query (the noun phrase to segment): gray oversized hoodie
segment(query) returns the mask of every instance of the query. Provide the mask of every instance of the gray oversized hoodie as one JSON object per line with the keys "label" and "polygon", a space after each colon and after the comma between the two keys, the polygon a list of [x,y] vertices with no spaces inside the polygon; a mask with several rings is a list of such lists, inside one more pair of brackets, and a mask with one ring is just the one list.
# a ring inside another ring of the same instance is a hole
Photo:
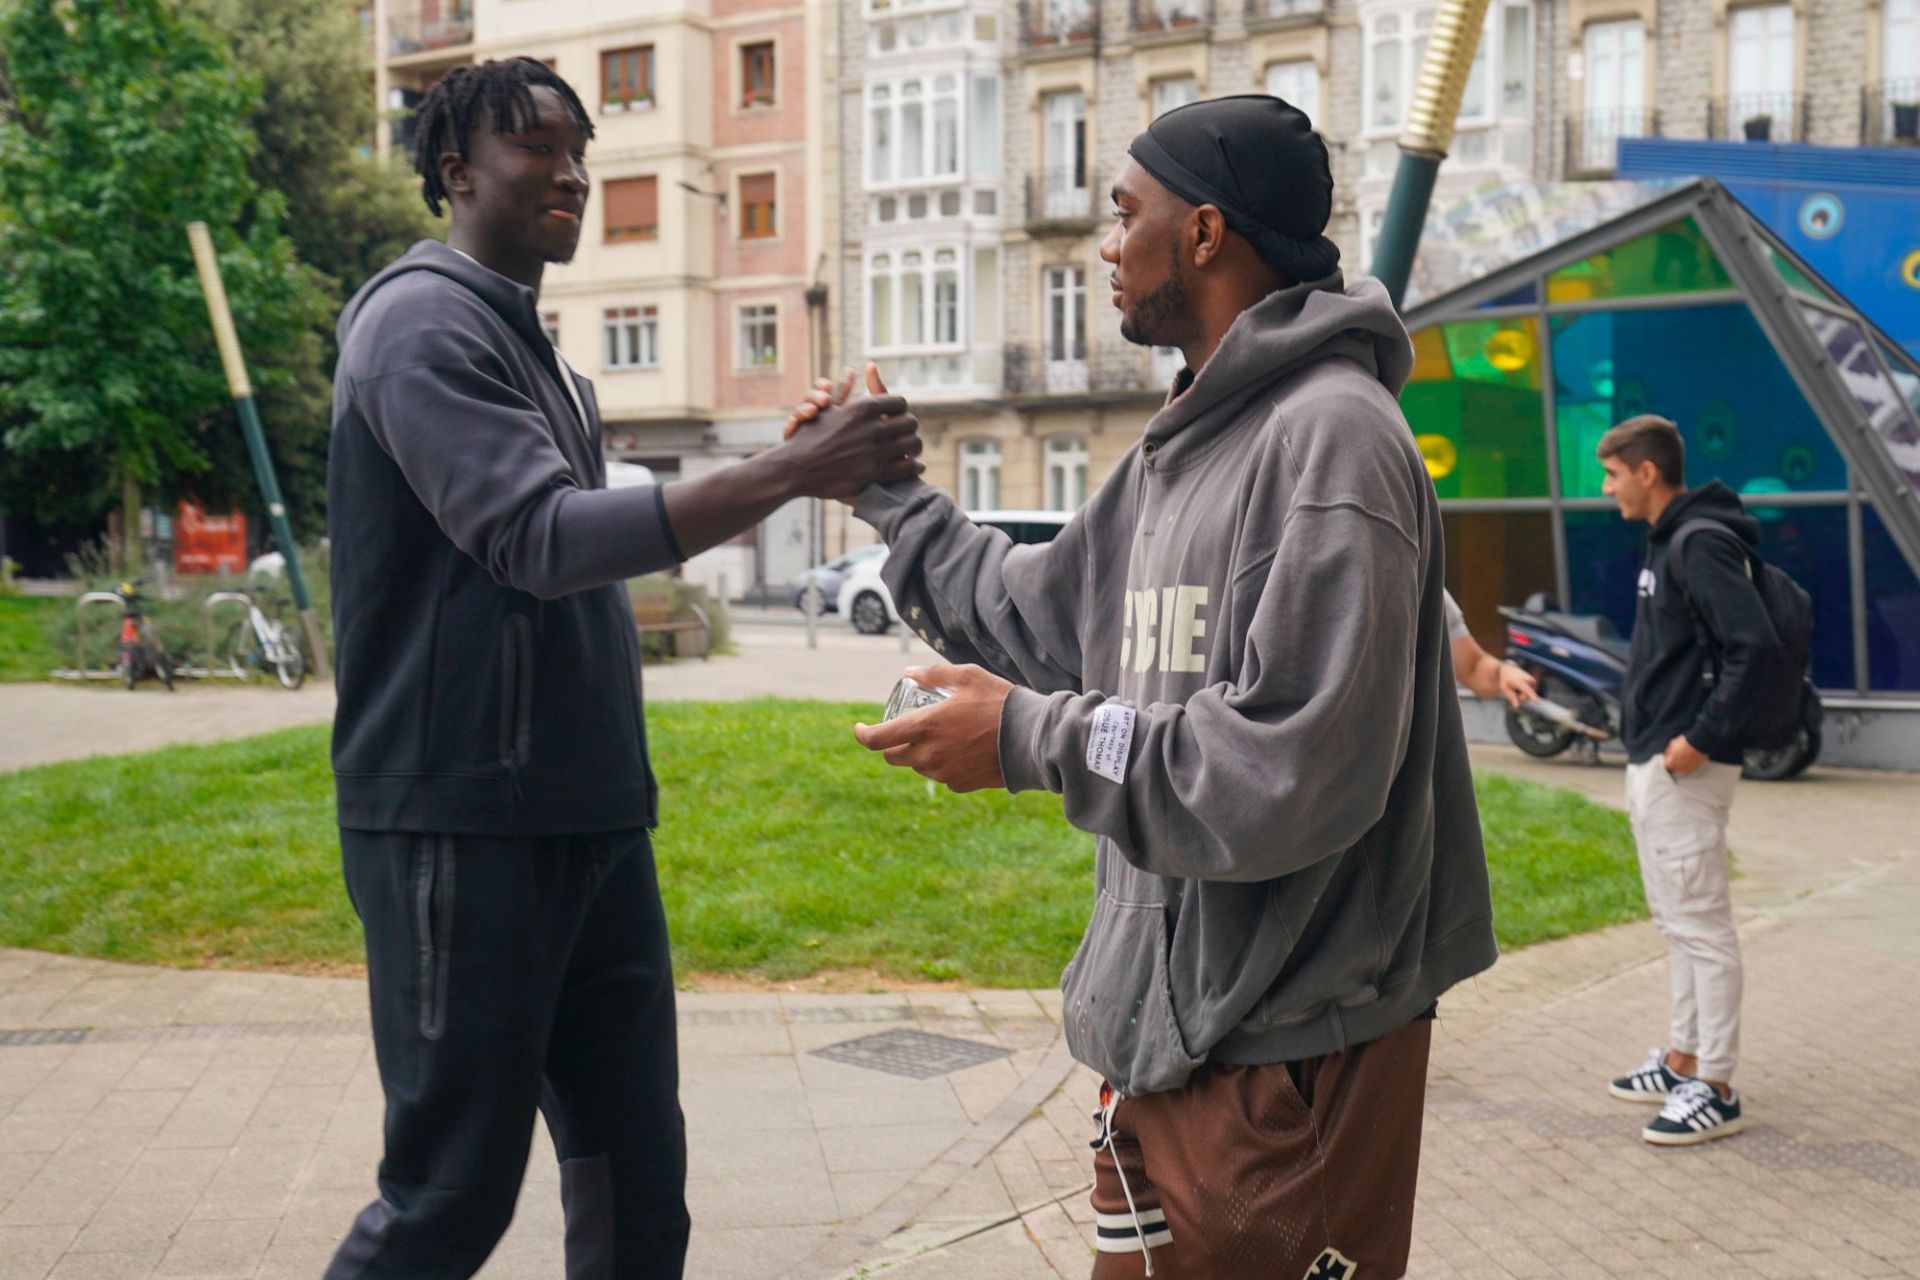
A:
{"label": "gray oversized hoodie", "polygon": [[918,482],[867,491],[856,509],[891,545],[884,575],[903,616],[951,661],[979,663],[1016,683],[1000,723],[1000,761],[1009,789],[1059,792],[1070,822],[1098,836],[1094,916],[1063,980],[1068,1041],[1076,1057],[1128,1095],[1180,1087],[1203,1061],[1252,1064],[1312,1058],[1381,1036],[1423,1014],[1448,987],[1492,965],[1496,955],[1484,853],[1448,652],[1440,516],[1433,487],[1395,399],[1411,367],[1411,345],[1382,287],[1368,279],[1346,290],[1339,274],[1275,293],[1240,315],[1211,360],[1156,414],[1112,475],[1051,545],[1014,547],[1002,533],[973,526],[939,490]]}

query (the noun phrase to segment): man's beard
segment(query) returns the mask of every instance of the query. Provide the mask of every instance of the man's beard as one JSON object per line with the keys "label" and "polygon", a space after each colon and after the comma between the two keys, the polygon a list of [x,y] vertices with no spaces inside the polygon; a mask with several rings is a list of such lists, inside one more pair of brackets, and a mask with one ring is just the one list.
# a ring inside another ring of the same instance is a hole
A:
{"label": "man's beard", "polygon": [[1120,328],[1122,339],[1137,345],[1166,347],[1180,345],[1180,339],[1191,321],[1189,297],[1176,270],[1166,282],[1123,312]]}

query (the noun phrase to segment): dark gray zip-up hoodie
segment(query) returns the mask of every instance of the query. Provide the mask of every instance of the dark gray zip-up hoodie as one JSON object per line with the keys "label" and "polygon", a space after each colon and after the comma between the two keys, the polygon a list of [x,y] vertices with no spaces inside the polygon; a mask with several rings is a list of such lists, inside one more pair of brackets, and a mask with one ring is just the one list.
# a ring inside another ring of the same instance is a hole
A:
{"label": "dark gray zip-up hoodie", "polygon": [[1445,990],[1496,959],[1487,871],[1448,651],[1440,516],[1433,488],[1395,399],[1411,368],[1411,345],[1381,286],[1369,279],[1346,291],[1338,276],[1275,293],[1241,315],[1199,375],[1148,423],[1142,439],[1051,545],[1023,547],[969,523],[940,491],[919,483],[867,491],[857,508],[891,546],[884,575],[904,616],[954,662],[977,662],[1016,682],[1000,723],[1000,760],[1009,789],[1059,792],[1070,821],[1098,836],[1093,920],[1063,979],[1068,1040],[1076,1056],[1128,1095],[1180,1087],[1203,1061],[1259,1064],[1316,1056],[1379,1037],[1423,1014]]}
{"label": "dark gray zip-up hoodie", "polygon": [[653,826],[657,814],[643,721],[638,642],[624,581],[679,562],[658,487],[607,490],[597,405],[589,382],[573,379],[587,420],[583,423],[537,317],[534,292],[438,242],[422,242],[366,284],[341,313],[329,469],[329,523],[338,697],[332,748],[340,823],[347,828],[531,836]]}

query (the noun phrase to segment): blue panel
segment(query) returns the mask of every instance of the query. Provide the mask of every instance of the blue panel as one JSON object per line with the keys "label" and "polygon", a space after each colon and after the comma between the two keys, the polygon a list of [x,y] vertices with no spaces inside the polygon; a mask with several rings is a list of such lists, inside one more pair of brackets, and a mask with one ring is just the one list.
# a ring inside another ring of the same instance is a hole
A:
{"label": "blue panel", "polygon": [[1920,692],[1920,581],[1892,540],[1877,512],[1870,505],[1863,513],[1865,587],[1867,599],[1866,617],[1869,659],[1869,688],[1876,691]]}
{"label": "blue panel", "polygon": [[1630,635],[1634,620],[1638,576],[1644,561],[1645,524],[1625,522],[1615,511],[1569,511],[1565,515],[1572,613],[1601,613],[1610,619],[1622,635]]}
{"label": "blue panel", "polygon": [[1851,303],[1910,352],[1920,357],[1920,148],[1858,148],[1635,139],[1620,142],[1618,177],[1644,179],[1683,174],[1716,178],[1771,231]]}

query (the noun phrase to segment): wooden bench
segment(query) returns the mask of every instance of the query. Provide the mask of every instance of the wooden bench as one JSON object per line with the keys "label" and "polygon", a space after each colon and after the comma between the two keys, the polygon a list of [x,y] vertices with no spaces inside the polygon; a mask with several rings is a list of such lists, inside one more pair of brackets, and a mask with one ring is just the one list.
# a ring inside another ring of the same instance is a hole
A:
{"label": "wooden bench", "polygon": [[699,655],[704,661],[710,656],[711,626],[705,611],[695,602],[687,601],[684,607],[695,616],[683,618],[675,617],[676,607],[672,598],[664,596],[635,596],[632,601],[635,622],[640,634],[670,634],[676,637],[674,642],[675,656],[692,656],[682,653],[679,635],[699,633]]}

